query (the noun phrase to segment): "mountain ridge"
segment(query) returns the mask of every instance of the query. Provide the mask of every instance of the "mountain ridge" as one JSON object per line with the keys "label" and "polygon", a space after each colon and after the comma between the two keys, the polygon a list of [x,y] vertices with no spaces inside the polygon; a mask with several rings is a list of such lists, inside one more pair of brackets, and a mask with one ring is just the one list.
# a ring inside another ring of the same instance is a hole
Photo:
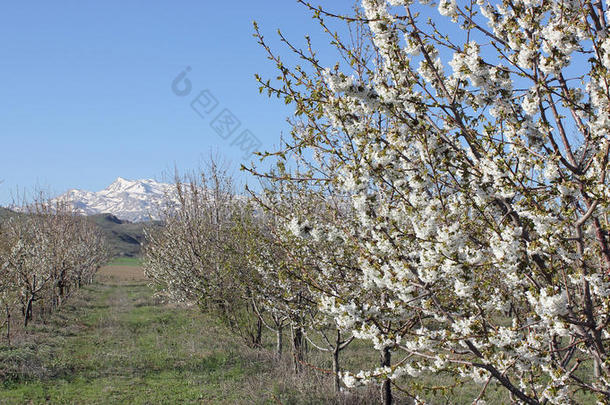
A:
{"label": "mountain ridge", "polygon": [[89,216],[93,215],[110,214],[123,221],[136,222],[159,221],[159,209],[165,205],[171,198],[174,188],[172,184],[159,182],[151,179],[130,180],[120,177],[103,190],[95,192],[77,189],[71,189],[53,200],[64,201],[72,205],[77,213]]}

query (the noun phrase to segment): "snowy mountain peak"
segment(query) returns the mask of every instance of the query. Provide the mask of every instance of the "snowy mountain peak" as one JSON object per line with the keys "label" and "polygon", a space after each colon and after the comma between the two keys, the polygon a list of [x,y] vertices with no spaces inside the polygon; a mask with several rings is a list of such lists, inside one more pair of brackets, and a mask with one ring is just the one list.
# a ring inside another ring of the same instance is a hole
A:
{"label": "snowy mountain peak", "polygon": [[173,191],[173,185],[159,182],[151,179],[130,180],[119,177],[106,188],[97,192],[93,192],[75,189],[69,190],[56,199],[70,202],[79,213],[86,215],[92,215],[104,213],[110,213],[122,220],[127,220],[133,222],[139,222],[159,219],[158,210],[166,202],[168,197]]}
{"label": "snowy mountain peak", "polygon": [[117,189],[115,190],[126,188],[133,184],[133,182],[129,180],[125,179],[121,177],[117,177],[117,178],[107,189],[107,190],[112,189]]}
{"label": "snowy mountain peak", "polygon": [[154,194],[163,193],[167,188],[167,183],[160,183],[152,179],[132,180],[125,179],[119,176],[113,183],[101,192],[108,194],[119,193],[123,192],[143,194],[151,193]]}

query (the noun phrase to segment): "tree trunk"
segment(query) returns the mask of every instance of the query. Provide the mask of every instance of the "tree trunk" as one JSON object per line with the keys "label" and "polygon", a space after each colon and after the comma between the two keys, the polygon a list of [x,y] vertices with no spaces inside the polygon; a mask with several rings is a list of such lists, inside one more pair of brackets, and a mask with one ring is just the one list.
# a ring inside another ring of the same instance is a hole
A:
{"label": "tree trunk", "polygon": [[276,331],[276,353],[278,360],[281,359],[282,355],[282,351],[283,347],[282,348],[283,342],[283,328],[279,325]]}
{"label": "tree trunk", "polygon": [[32,315],[33,297],[32,297],[28,300],[27,305],[25,311],[24,326],[27,327],[28,323],[32,318]]}
{"label": "tree trunk", "polygon": [[598,356],[594,356],[593,359],[593,370],[594,378],[597,379],[602,378],[600,377],[604,374],[602,372],[600,360]]}
{"label": "tree trunk", "polygon": [[256,346],[260,347],[262,344],[262,338],[263,324],[261,319],[259,318],[257,318],[257,325],[256,336],[254,344],[254,346]]}
{"label": "tree trunk", "polygon": [[303,333],[300,327],[292,327],[293,352],[294,364],[294,369],[295,373],[299,373],[302,368],[302,363],[304,359],[303,352]]}
{"label": "tree trunk", "polygon": [[10,345],[10,328],[11,316],[9,306],[8,308],[8,304],[6,307],[7,325],[7,335],[6,333],[7,339],[7,343],[9,347]]}
{"label": "tree trunk", "polygon": [[336,344],[333,351],[333,362],[334,384],[334,389],[335,393],[339,393],[341,390],[339,374],[340,370],[339,361],[339,357],[341,342],[341,334],[339,330],[337,330],[337,335]]}
{"label": "tree trunk", "polygon": [[[382,382],[381,387],[381,399],[383,405],[391,405],[393,401],[391,389],[391,384],[389,379],[387,379]],[[387,347],[381,351],[381,367],[389,367],[391,364],[391,356],[390,349]]]}

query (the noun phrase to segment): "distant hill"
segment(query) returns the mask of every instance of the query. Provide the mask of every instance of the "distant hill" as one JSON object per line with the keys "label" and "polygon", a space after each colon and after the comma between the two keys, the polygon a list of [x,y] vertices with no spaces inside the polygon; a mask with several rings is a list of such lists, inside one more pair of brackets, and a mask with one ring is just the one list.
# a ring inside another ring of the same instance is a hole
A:
{"label": "distant hill", "polygon": [[6,208],[0,207],[0,220],[2,220],[6,218],[11,218],[9,217],[13,216],[18,214],[11,210]]}
{"label": "distant hill", "polygon": [[[133,223],[122,220],[111,214],[100,214],[88,216],[87,219],[98,225],[107,239],[110,251],[112,257],[137,257],[140,253],[141,244],[144,239],[144,228],[150,226],[160,226],[160,222],[143,222]],[[8,209],[0,207],[0,222],[16,215],[27,215],[17,213]]]}
{"label": "distant hill", "polygon": [[109,243],[112,256],[117,257],[134,257],[140,255],[140,248],[144,238],[144,228],[148,226],[159,226],[159,222],[142,222],[134,223],[122,220],[111,214],[99,214],[88,216],[88,218],[99,226],[104,233]]}

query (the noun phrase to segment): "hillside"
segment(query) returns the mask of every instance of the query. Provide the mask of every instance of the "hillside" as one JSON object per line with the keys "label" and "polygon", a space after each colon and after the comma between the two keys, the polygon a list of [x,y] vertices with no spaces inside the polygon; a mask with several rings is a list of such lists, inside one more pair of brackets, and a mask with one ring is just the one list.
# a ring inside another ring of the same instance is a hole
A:
{"label": "hillside", "polygon": [[99,226],[107,238],[112,257],[134,257],[139,255],[140,251],[140,245],[143,241],[144,237],[144,228],[148,226],[154,225],[154,223],[148,222],[143,222],[133,223],[128,221],[124,221],[111,214],[90,215],[88,218]]}
{"label": "hillside", "polygon": [[[144,238],[144,228],[148,226],[155,226],[156,222],[142,222],[134,223],[122,220],[111,214],[99,214],[86,217],[100,227],[107,239],[112,257],[135,257],[139,255],[140,251],[140,245]],[[0,221],[4,220],[19,214],[8,209],[0,207]]]}
{"label": "hillside", "polygon": [[0,207],[0,220],[3,220],[12,216],[16,215],[18,214],[9,209],[2,207]]}

